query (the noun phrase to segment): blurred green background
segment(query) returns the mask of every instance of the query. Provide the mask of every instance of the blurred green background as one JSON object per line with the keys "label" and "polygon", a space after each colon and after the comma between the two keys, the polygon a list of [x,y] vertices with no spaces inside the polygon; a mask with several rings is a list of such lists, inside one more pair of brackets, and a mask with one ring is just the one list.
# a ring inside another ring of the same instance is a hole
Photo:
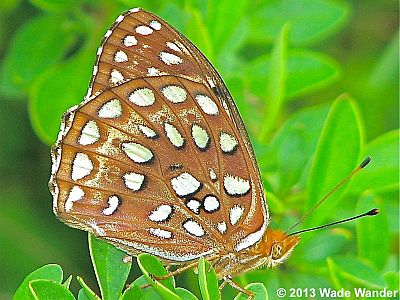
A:
{"label": "blurred green background", "polygon": [[[327,230],[307,234],[286,263],[273,270],[257,270],[239,277],[239,283],[264,282],[272,300],[277,287],[341,287],[398,288],[399,276],[398,126],[399,119],[398,2],[390,0],[374,1],[292,0],[272,1],[229,0],[119,1],[67,0],[2,0],[0,4],[0,191],[0,299],[9,299],[27,274],[46,263],[59,263],[67,274],[80,275],[96,291],[96,284],[88,253],[86,233],[65,226],[55,218],[52,212],[52,200],[46,185],[50,174],[50,148],[58,132],[61,114],[69,107],[80,102],[86,93],[92,71],[96,50],[106,30],[117,16],[129,8],[140,6],[160,16],[182,32],[203,51],[224,78],[239,108],[255,148],[266,190],[274,228],[286,229],[368,154],[373,157],[372,163],[305,222],[302,227],[313,226],[347,217],[374,207],[382,209],[379,216]],[[177,277],[178,284],[199,293],[192,271]],[[141,275],[135,266],[130,279]],[[78,285],[74,279],[71,289],[76,293]],[[227,290],[224,297],[231,299],[231,291]]]}

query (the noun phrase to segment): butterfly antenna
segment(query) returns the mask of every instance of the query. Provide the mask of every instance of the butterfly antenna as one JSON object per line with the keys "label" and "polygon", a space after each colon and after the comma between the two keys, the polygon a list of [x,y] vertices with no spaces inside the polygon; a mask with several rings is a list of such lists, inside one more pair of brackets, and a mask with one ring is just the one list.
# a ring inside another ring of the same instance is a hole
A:
{"label": "butterfly antenna", "polygon": [[297,235],[306,232],[316,230],[343,223],[350,221],[367,216],[374,216],[378,214],[379,213],[379,209],[378,208],[374,208],[362,214],[348,218],[338,221],[323,225],[315,227],[302,230],[290,234],[287,236]]}
{"label": "butterfly antenna", "polygon": [[[371,160],[371,156],[367,156],[358,167],[354,170],[347,176],[341,181],[330,191],[313,207],[305,214],[292,226],[287,230],[286,230],[285,234],[287,233],[297,226],[301,223],[319,207],[324,202],[334,193],[342,186],[347,182],[356,174],[365,167],[366,167]],[[334,223],[326,225],[322,225],[325,226],[333,225]],[[355,217],[352,218],[354,218],[361,217],[359,216]],[[347,220],[343,220],[344,223]],[[338,221],[339,223],[343,221]]]}

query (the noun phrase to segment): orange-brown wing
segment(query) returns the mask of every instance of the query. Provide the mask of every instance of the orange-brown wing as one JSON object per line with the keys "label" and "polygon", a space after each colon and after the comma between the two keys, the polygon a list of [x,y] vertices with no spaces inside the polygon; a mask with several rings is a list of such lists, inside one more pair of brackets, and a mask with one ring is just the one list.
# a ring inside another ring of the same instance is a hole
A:
{"label": "orange-brown wing", "polygon": [[92,86],[85,101],[65,115],[58,141],[53,150],[53,167],[50,185],[54,198],[54,209],[59,218],[72,226],[87,230],[111,242],[133,254],[144,251],[171,261],[186,261],[214,252],[239,251],[256,243],[264,232],[268,222],[261,181],[250,143],[239,115],[223,82],[204,56],[187,40],[162,20],[144,10],[133,10],[118,18],[99,50]]}

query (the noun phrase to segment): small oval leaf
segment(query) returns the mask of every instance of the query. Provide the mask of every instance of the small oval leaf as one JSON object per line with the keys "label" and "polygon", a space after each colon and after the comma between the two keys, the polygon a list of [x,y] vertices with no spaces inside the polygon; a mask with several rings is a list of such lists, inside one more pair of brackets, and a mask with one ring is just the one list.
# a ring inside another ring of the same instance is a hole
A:
{"label": "small oval leaf", "polygon": [[50,264],[42,267],[34,271],[27,276],[26,277],[23,282],[17,290],[13,296],[13,300],[20,300],[33,299],[29,286],[29,282],[34,280],[41,279],[51,280],[61,284],[63,277],[63,272],[62,268],[58,265],[54,264]]}
{"label": "small oval leaf", "polygon": [[160,261],[152,255],[146,254],[140,254],[137,258],[137,260],[139,267],[143,273],[147,280],[160,295],[167,300],[175,300],[181,298],[175,294],[175,284],[174,280],[172,276],[160,282],[156,280],[154,280],[152,276],[162,276],[168,274],[168,273],[162,265]]}
{"label": "small oval leaf", "polygon": [[14,95],[26,90],[37,76],[60,60],[64,55],[68,49],[72,39],[71,33],[66,30],[67,26],[65,26],[66,19],[60,18],[60,15],[41,15],[26,22],[17,32],[10,44],[11,46],[8,50],[1,69],[0,78],[0,88],[3,93]]}
{"label": "small oval leaf", "polygon": [[349,6],[344,2],[321,0],[282,0],[280,1],[269,1],[262,7],[256,11],[253,20],[251,35],[251,39],[255,41],[271,42],[278,34],[280,29],[284,23],[289,22],[293,26],[293,31],[290,36],[290,43],[297,45],[307,45],[324,39],[328,36],[335,32],[343,26],[349,14]]}
{"label": "small oval leaf", "polygon": [[77,280],[82,288],[80,291],[80,293],[84,293],[86,295],[82,295],[82,297],[85,296],[85,298],[92,300],[100,300],[100,297],[97,296],[84,281],[80,276],[77,276]]}
{"label": "small oval leaf", "polygon": [[[333,104],[324,125],[312,163],[311,172],[308,179],[308,198],[305,203],[303,211],[308,212],[315,205],[337,184],[344,178],[351,173],[354,168],[361,162],[358,161],[362,140],[362,133],[361,122],[358,110],[352,99],[347,96],[340,96]],[[340,200],[340,196],[344,190],[343,187],[330,196],[329,200],[324,202],[319,208],[317,213],[310,215],[303,224],[304,228],[321,224],[327,216],[331,216]]]}
{"label": "small oval leaf", "polygon": [[111,300],[118,299],[124,287],[131,268],[131,263],[125,263],[123,260],[127,254],[121,250],[118,249],[112,245],[94,237],[93,235],[89,234],[89,248],[92,261],[101,292],[102,298],[104,300]]}
{"label": "small oval leaf", "polygon": [[218,281],[215,271],[211,266],[211,264],[202,257],[199,259],[198,266],[198,275],[199,283],[201,294],[204,300],[208,300],[219,299],[220,295],[219,296]]}
{"label": "small oval leaf", "polygon": [[52,300],[56,299],[71,300],[75,300],[75,298],[71,292],[65,287],[61,284],[57,282],[49,280],[41,279],[37,279],[39,280],[34,280],[29,283],[29,287],[35,300]]}

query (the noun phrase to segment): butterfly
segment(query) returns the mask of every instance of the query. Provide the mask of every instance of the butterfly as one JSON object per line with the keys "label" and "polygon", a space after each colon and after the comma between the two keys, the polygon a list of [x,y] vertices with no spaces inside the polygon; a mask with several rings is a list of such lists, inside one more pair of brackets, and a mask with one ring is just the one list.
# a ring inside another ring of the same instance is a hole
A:
{"label": "butterfly", "polygon": [[106,34],[98,51],[91,84],[83,102],[64,113],[58,140],[52,149],[52,172],[49,184],[53,199],[53,209],[58,218],[70,226],[87,231],[132,255],[145,252],[154,255],[166,263],[187,266],[195,265],[198,258],[204,257],[212,263],[219,278],[242,290],[231,278],[260,266],[274,266],[284,261],[299,241],[298,235],[290,236],[281,231],[268,228],[270,218],[258,167],[249,137],[235,104],[224,82],[209,61],[190,41],[162,19],[142,9],[135,8],[118,17]]}

